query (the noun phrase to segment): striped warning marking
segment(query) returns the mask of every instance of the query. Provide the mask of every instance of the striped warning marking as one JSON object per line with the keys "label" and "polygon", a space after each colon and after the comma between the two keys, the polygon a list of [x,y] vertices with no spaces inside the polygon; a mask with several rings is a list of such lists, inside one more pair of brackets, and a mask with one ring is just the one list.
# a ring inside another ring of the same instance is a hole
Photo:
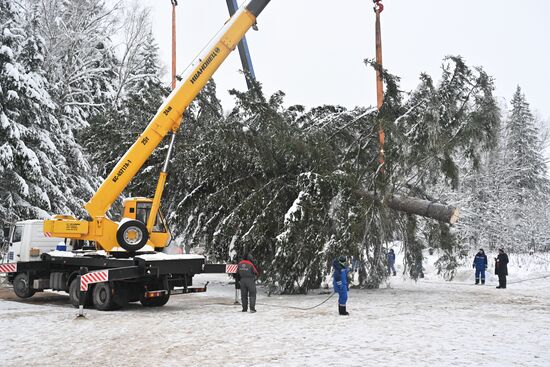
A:
{"label": "striped warning marking", "polygon": [[0,264],[0,273],[6,273],[17,272],[17,264],[15,263],[8,263],[6,264]]}
{"label": "striped warning marking", "polygon": [[81,277],[80,286],[80,290],[84,292],[88,290],[88,285],[91,284],[96,283],[107,282],[108,280],[108,270],[103,270],[101,271],[97,271],[88,273],[82,276]]}
{"label": "striped warning marking", "polygon": [[44,232],[45,237],[52,237],[52,234],[48,232]]}
{"label": "striped warning marking", "polygon": [[238,267],[238,265],[236,264],[226,264],[226,273],[237,273]]}

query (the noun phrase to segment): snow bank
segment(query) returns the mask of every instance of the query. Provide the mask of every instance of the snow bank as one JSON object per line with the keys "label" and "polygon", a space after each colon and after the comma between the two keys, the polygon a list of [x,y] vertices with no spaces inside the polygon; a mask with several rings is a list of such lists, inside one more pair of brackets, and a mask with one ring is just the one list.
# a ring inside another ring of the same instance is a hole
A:
{"label": "snow bank", "polygon": [[51,294],[44,302],[35,297],[23,302],[0,301],[0,325],[5,332],[0,362],[2,366],[38,365],[45,366],[88,366],[109,365],[148,366],[375,366],[379,365],[400,366],[550,366],[550,308],[549,279],[521,283],[506,290],[496,290],[493,285],[484,287],[436,281],[409,282],[393,276],[387,288],[375,290],[351,290],[348,305],[349,317],[338,316],[336,296],[318,307],[308,310],[298,309],[319,305],[331,294],[312,294],[304,296],[268,296],[260,287],[256,314],[242,313],[234,301],[235,292],[226,275],[202,275],[195,278],[196,285],[211,281],[208,293],[174,296],[165,307],[154,309],[132,304],[125,310],[113,312],[86,311],[86,319],[75,319],[76,310],[70,307],[66,296]]}

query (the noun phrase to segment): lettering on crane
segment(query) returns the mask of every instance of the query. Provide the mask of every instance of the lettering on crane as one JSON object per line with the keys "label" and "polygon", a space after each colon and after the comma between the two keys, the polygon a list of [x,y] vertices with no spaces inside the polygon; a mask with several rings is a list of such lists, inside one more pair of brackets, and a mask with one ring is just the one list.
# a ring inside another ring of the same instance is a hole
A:
{"label": "lettering on crane", "polygon": [[116,183],[118,180],[124,173],[130,165],[132,163],[131,160],[127,160],[122,166],[117,173],[112,179],[112,181]]}
{"label": "lettering on crane", "polygon": [[194,84],[206,69],[210,64],[217,56],[220,52],[221,51],[219,47],[216,47],[214,50],[203,63],[199,69],[193,76],[190,80],[191,83]]}

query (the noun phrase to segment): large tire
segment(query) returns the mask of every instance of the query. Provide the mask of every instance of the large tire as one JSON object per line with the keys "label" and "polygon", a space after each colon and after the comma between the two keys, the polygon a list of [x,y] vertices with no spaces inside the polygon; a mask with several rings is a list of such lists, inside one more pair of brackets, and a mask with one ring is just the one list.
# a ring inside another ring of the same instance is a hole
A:
{"label": "large tire", "polygon": [[170,290],[168,290],[164,295],[159,297],[149,298],[140,297],[140,303],[145,307],[159,307],[163,306],[167,303],[170,298],[171,292],[170,294]]}
{"label": "large tire", "polygon": [[79,292],[80,286],[79,277],[75,277],[71,282],[69,286],[68,295],[69,293],[69,298],[70,302],[73,307],[78,308],[79,306]]}
{"label": "large tire", "polygon": [[94,288],[93,293],[93,303],[96,309],[102,311],[108,311],[113,309],[114,305],[114,299],[112,290],[110,285],[106,282],[102,283],[97,283]]}
{"label": "large tire", "polygon": [[146,225],[140,221],[136,220],[127,220],[121,224],[117,230],[116,236],[118,244],[124,249],[129,252],[135,252],[139,250],[144,246],[145,246],[149,238],[149,233],[148,233]]}
{"label": "large tire", "polygon": [[[79,306],[80,281],[80,276],[77,276],[71,281],[68,292],[71,305],[76,308],[80,307]],[[93,305],[93,297],[92,299],[93,288],[92,290],[93,285],[89,285],[89,287],[85,297],[84,304],[85,307],[89,307]]]}
{"label": "large tire", "polygon": [[31,287],[29,276],[25,273],[17,274],[13,282],[13,288],[16,295],[20,298],[26,299],[31,297],[35,294],[35,290]]}

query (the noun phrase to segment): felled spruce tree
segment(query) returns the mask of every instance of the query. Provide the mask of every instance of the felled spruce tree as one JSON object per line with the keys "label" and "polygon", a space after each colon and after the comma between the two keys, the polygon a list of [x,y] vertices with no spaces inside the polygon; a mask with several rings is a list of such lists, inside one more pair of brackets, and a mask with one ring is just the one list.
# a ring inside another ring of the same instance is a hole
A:
{"label": "felled spruce tree", "polygon": [[[413,278],[418,276],[426,246],[444,250],[439,265],[441,270],[451,275],[461,251],[454,234],[447,225],[409,216],[389,209],[361,194],[371,190],[379,195],[400,194],[438,201],[443,197],[434,197],[433,190],[454,189],[459,183],[458,161],[476,167],[481,149],[491,144],[499,116],[492,94],[491,79],[480,69],[469,69],[460,58],[445,59],[442,80],[436,87],[428,76],[423,76],[419,88],[406,98],[398,86],[398,79],[384,72],[387,96],[382,110],[358,108],[350,111],[340,106],[321,106],[307,111],[301,106],[283,107],[283,94],[279,92],[269,98],[264,97],[260,85],[248,92],[231,91],[236,99],[236,107],[224,118],[218,109],[200,122],[196,119],[197,127],[189,127],[183,138],[187,149],[181,150],[177,159],[183,191],[175,192],[176,200],[171,203],[171,219],[181,240],[190,247],[201,246],[218,260],[236,259],[247,251],[253,253],[263,270],[262,277],[272,291],[288,293],[303,292],[318,287],[330,272],[331,259],[340,254],[352,256],[360,262],[360,284],[376,288],[385,277],[385,249],[391,241],[403,241],[406,267]],[[380,119],[386,130],[386,164],[382,175],[378,162],[377,132]],[[209,104],[204,99],[196,108],[209,110]]]}

